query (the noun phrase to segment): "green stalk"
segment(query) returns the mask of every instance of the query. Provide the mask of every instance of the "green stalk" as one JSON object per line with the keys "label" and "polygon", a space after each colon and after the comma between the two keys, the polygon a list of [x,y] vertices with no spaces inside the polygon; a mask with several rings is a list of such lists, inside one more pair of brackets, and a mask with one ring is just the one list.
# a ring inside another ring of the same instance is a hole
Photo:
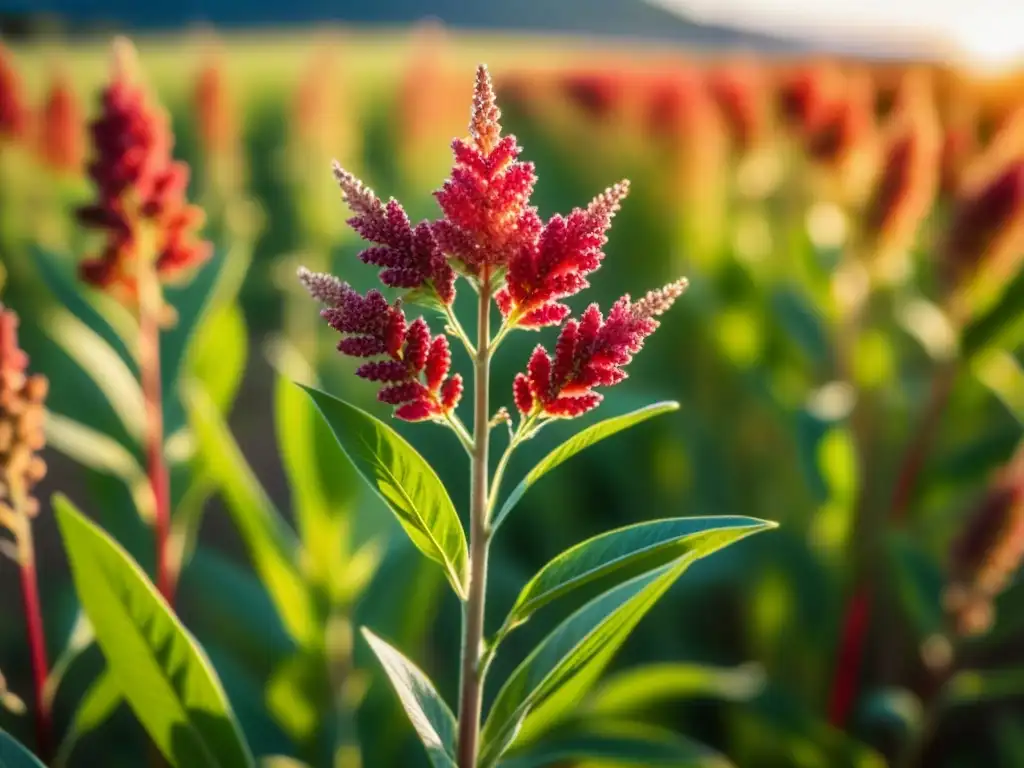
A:
{"label": "green stalk", "polygon": [[467,600],[464,609],[459,715],[458,768],[477,768],[483,687],[485,671],[483,661],[485,648],[483,641],[489,540],[490,536],[488,516],[489,488],[488,456],[490,421],[488,397],[490,356],[492,352],[490,341],[490,280],[485,268],[481,281],[478,309],[478,338],[476,344],[474,394],[474,430],[471,475],[470,544],[470,577]]}

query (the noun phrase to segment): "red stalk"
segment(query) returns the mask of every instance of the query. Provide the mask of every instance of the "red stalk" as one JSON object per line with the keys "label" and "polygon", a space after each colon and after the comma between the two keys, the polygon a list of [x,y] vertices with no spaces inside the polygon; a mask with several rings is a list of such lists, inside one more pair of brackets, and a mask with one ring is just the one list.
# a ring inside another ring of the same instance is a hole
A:
{"label": "red stalk", "polygon": [[[846,605],[831,688],[829,707],[829,721],[836,727],[844,727],[858,693],[859,674],[870,621],[870,604],[867,587],[860,582]],[[954,383],[956,368],[951,362],[940,368],[933,378],[928,401],[919,426],[903,456],[889,508],[889,521],[899,524],[905,521],[914,489],[925,463]]]}
{"label": "red stalk", "polygon": [[30,524],[26,521],[18,536],[22,594],[27,636],[31,660],[35,702],[35,717],[36,745],[39,758],[47,764],[51,757],[51,714],[46,695],[46,684],[49,672],[44,629],[38,587],[32,536]]}

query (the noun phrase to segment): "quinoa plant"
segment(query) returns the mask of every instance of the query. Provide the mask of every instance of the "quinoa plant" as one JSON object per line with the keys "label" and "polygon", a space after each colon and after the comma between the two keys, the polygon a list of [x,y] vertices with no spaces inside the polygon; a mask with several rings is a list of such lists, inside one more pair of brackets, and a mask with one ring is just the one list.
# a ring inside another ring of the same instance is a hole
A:
{"label": "quinoa plant", "polygon": [[[529,201],[536,179],[533,164],[521,161],[516,137],[503,134],[489,72],[482,65],[477,72],[468,138],[454,141],[455,166],[436,196],[442,216],[413,225],[398,200],[384,201],[336,163],[334,173],[352,215],[348,222],[371,246],[359,255],[363,262],[380,268],[380,282],[405,294],[391,302],[378,289],[362,294],[332,275],[300,269],[299,279],[322,306],[321,316],[340,336],[338,352],[362,360],[355,374],[379,386],[377,399],[394,407],[394,417],[404,422],[432,422],[450,430],[469,458],[471,485],[467,536],[454,504],[433,469],[394,429],[365,412],[318,390],[308,390],[346,454],[392,510],[418,549],[442,568],[462,607],[461,678],[456,718],[423,671],[367,628],[363,633],[384,666],[434,766],[494,766],[511,747],[526,719],[557,697],[579,697],[592,684],[635,625],[692,561],[772,524],[743,517],[662,519],[611,531],[584,542],[559,555],[526,584],[510,613],[493,633],[485,632],[489,546],[523,494],[544,474],[601,438],[679,406],[665,402],[590,426],[550,454],[503,499],[502,482],[514,450],[546,427],[582,416],[602,403],[602,390],[626,379],[625,368],[688,284],[682,278],[634,301],[627,293],[605,314],[593,303],[576,319],[565,301],[589,287],[588,276],[600,267],[608,229],[629,188],[625,181],[608,188],[585,207],[544,221]],[[556,628],[506,680],[483,720],[484,686],[492,662],[506,638],[542,607],[587,584],[602,591]],[[539,344],[510,386],[518,420],[491,404],[490,362],[509,333],[559,327],[553,354]],[[465,387],[463,376],[453,370],[448,336],[464,346],[473,362],[469,428],[458,413]],[[460,279],[477,295],[473,333],[456,316],[453,305]],[[408,318],[405,306],[415,302],[432,307],[445,320],[444,334],[433,334],[425,317]],[[493,471],[489,460],[493,428],[508,421],[510,438]],[[492,327],[495,306],[501,322]]]}

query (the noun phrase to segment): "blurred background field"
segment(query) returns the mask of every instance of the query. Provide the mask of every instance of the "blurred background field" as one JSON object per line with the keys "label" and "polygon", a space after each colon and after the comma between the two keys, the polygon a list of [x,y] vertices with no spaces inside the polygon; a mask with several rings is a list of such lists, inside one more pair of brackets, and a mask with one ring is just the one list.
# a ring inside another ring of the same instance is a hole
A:
{"label": "blurred background field", "polygon": [[[191,345],[174,389],[197,376],[211,389],[253,471],[286,515],[295,504],[274,436],[276,371],[301,379],[304,359],[332,392],[382,414],[292,279],[298,264],[331,270],[363,291],[374,284],[329,171],[335,157],[383,196],[400,198],[414,220],[434,212],[432,196],[451,167],[449,141],[466,130],[475,64],[486,61],[494,75],[506,130],[516,134],[540,176],[534,200],[544,217],[582,205],[623,176],[633,182],[587,299],[603,305],[686,274],[692,286],[604,404],[603,417],[661,399],[679,399],[682,410],[595,447],[531,490],[497,546],[493,584],[496,615],[540,565],[571,544],[613,526],[669,515],[740,514],[776,520],[782,527],[698,564],[644,623],[612,665],[622,689],[599,689],[564,718],[608,716],[695,737],[740,766],[891,766],[921,741],[920,766],[1024,765],[1024,586],[1015,579],[1024,537],[1024,469],[1002,476],[1014,502],[987,519],[976,511],[1020,445],[1024,415],[1024,242],[1024,98],[1019,71],[953,57],[950,47],[884,40],[875,52],[682,21],[652,6],[576,4],[549,19],[519,24],[509,3],[503,30],[451,29],[436,20],[385,28],[358,25],[273,28],[261,9],[225,24],[256,31],[181,28],[158,7],[108,8],[103,28],[132,33],[146,77],[171,115],[177,156],[192,165],[190,196],[205,207],[217,256],[196,282],[216,298],[175,345]],[[52,383],[50,410],[110,436],[133,456],[141,450],[97,388],[107,363],[88,364],[88,311],[74,304],[74,271],[91,243],[74,225],[72,210],[87,200],[85,125],[109,70],[109,36],[88,24],[84,33],[55,13],[38,28],[13,16],[0,60],[8,100],[0,111],[0,256],[4,269],[2,300],[21,314],[24,347]],[[215,484],[183,480],[203,474],[182,406],[169,416],[176,511],[200,533],[182,580],[180,613],[211,656],[255,750],[324,764],[323,679],[294,665],[294,644],[253,570],[246,537]],[[354,483],[348,498],[360,541],[388,541],[382,564],[357,602],[354,619],[403,644],[452,697],[457,678],[458,610],[437,572],[407,556],[386,512]],[[147,533],[121,475],[78,451],[66,433],[53,436],[43,493],[62,489],[112,531],[145,566],[151,559]],[[358,729],[366,766],[426,764],[364,647],[356,646]],[[77,613],[52,520],[44,510],[38,525],[52,655],[57,657]],[[124,711],[85,735],[70,765],[129,765],[143,734]],[[424,426],[401,431],[434,464],[463,512],[469,485],[449,435]],[[28,673],[14,589],[0,588],[0,662],[12,691],[24,690]],[[87,652],[57,699],[58,723],[66,727],[101,663]],[[502,350],[493,379],[506,387],[538,339],[519,333]],[[541,615],[495,664],[506,675],[556,618]],[[567,434],[554,425],[521,452],[511,472],[522,474]],[[849,652],[851,606],[866,596],[870,609],[859,651]],[[26,735],[26,721],[0,711],[0,727]],[[183,289],[179,311],[188,327],[190,295]],[[510,386],[491,397],[511,406]],[[3,561],[0,584],[15,577]],[[443,621],[428,627],[436,603]]]}

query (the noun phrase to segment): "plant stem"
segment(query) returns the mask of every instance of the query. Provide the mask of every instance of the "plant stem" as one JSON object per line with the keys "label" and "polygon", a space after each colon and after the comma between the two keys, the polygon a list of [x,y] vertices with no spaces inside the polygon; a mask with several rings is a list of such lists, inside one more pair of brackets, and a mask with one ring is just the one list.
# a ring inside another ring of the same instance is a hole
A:
{"label": "plant stem", "polygon": [[164,434],[160,349],[160,328],[159,317],[161,301],[155,268],[150,264],[140,268],[139,333],[139,352],[142,390],[145,403],[147,471],[154,500],[155,574],[156,586],[167,602],[173,604],[175,578],[171,573],[169,544],[170,522],[170,496],[169,479],[163,451]]}
{"label": "plant stem", "polygon": [[51,714],[46,691],[46,684],[49,672],[44,628],[35,562],[35,552],[30,518],[21,510],[19,529],[17,533],[17,543],[21,576],[21,588],[25,615],[27,638],[30,654],[34,689],[36,744],[38,755],[44,763],[48,763],[52,755],[51,746]]}
{"label": "plant stem", "polygon": [[458,768],[476,768],[477,762],[484,676],[483,659],[483,642],[489,539],[488,502],[488,457],[490,421],[488,393],[490,354],[490,281],[485,267],[479,296],[477,353],[475,359],[474,404],[474,436],[471,479],[470,542],[470,579],[467,599],[464,609],[459,716]]}
{"label": "plant stem", "polygon": [[918,477],[923,469],[941,421],[941,416],[951,394],[956,375],[956,363],[946,362],[937,370],[932,379],[928,401],[913,439],[904,454],[890,507],[890,516],[893,521],[899,523],[905,520]]}
{"label": "plant stem", "polygon": [[[923,469],[955,380],[956,366],[954,362],[946,362],[936,371],[933,377],[928,401],[923,412],[920,423],[903,455],[888,510],[888,521],[898,524],[905,522],[913,492],[920,474]],[[830,696],[829,722],[838,727],[843,726],[856,699],[860,667],[870,621],[870,595],[867,585],[860,583],[846,606]]]}

